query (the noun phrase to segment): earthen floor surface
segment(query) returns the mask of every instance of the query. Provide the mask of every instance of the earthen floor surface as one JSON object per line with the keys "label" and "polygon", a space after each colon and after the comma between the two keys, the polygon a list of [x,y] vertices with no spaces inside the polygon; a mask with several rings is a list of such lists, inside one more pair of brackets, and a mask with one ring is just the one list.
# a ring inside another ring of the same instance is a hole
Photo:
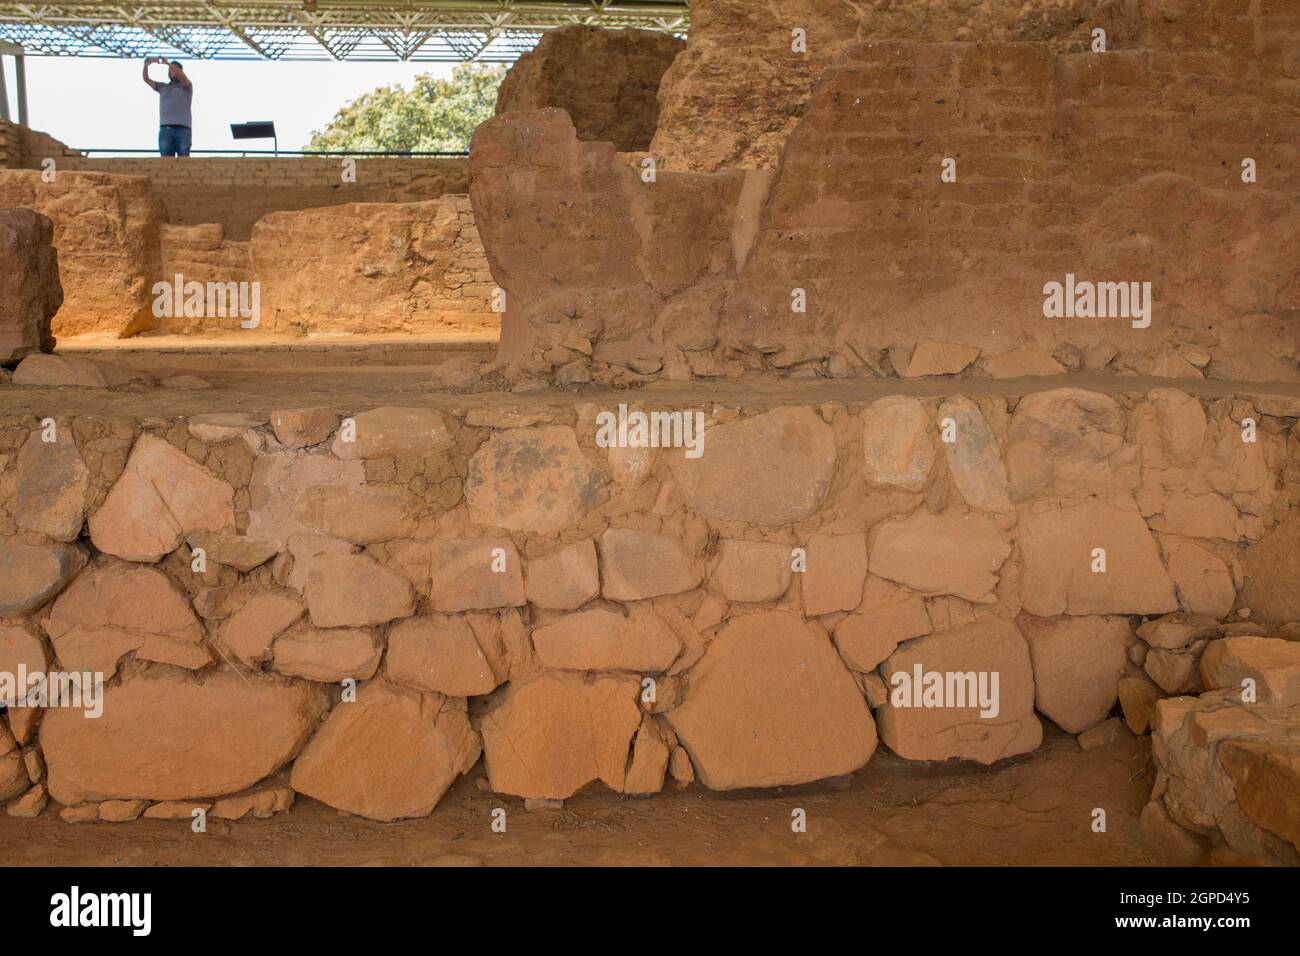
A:
{"label": "earthen floor surface", "polygon": [[[1019,379],[945,378],[917,379],[774,379],[765,375],[735,380],[653,384],[632,389],[591,386],[535,391],[448,391],[433,383],[433,364],[379,364],[365,360],[365,352],[324,352],[310,362],[339,361],[345,364],[301,364],[304,353],[282,357],[266,353],[262,367],[239,367],[226,352],[198,350],[184,364],[168,353],[134,352],[125,363],[160,377],[170,373],[199,376],[213,387],[192,389],[131,385],[110,390],[67,387],[0,387],[0,414],[110,415],[129,418],[182,417],[214,412],[266,415],[277,409],[323,405],[349,410],[395,404],[453,409],[549,404],[568,407],[581,400],[611,405],[624,400],[678,407],[708,403],[736,406],[765,406],[785,404],[867,403],[888,395],[945,396],[960,393],[977,398],[990,395],[1021,395],[1053,388],[1076,387],[1113,395],[1143,395],[1155,388],[1175,388],[1207,400],[1234,395],[1300,400],[1300,383],[1234,382],[1204,379],[1167,379],[1093,372]],[[486,349],[486,345],[457,343],[441,357]]]}
{"label": "earthen floor surface", "polygon": [[[383,824],[348,816],[304,797],[287,813],[268,819],[228,823],[210,819],[207,834],[192,834],[188,821],[139,820],[128,824],[68,824],[50,810],[34,821],[0,816],[0,865],[402,865],[1042,865],[1046,866],[1153,865],[1138,832],[1138,814],[1150,795],[1152,773],[1147,738],[1124,737],[1107,746],[1083,752],[1072,738],[1050,728],[1041,749],[990,768],[956,762],[925,764],[905,762],[881,748],[864,769],[839,781],[778,790],[717,793],[696,785],[646,798],[622,799],[597,785],[565,802],[561,809],[525,811],[520,801],[480,790],[481,764],[455,784],[428,818]],[[792,833],[791,812],[798,807],[807,812],[807,833]],[[507,832],[491,832],[492,810],[506,808]],[[1107,810],[1106,833],[1092,832],[1093,810]]]}

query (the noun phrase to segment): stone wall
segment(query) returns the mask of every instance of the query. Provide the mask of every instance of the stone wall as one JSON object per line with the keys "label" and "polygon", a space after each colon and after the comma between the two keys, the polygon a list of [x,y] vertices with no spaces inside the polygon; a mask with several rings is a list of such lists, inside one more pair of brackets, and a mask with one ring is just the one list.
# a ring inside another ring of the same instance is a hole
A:
{"label": "stone wall", "polygon": [[[3,792],[22,813],[52,797],[70,820],[189,815],[192,806],[269,815],[302,793],[349,812],[381,820],[425,815],[482,753],[490,786],[501,795],[562,800],[597,780],[616,793],[650,793],[692,781],[714,789],[782,786],[846,774],[866,764],[881,743],[907,760],[963,759],[988,764],[1037,748],[1047,719],[1073,734],[1103,726],[1130,680],[1155,700],[1200,689],[1197,664],[1226,635],[1284,632],[1294,616],[1295,566],[1269,558],[1300,518],[1300,402],[1280,396],[1201,398],[1171,389],[1106,394],[1067,387],[1045,391],[783,404],[649,403],[631,409],[702,416],[702,453],[598,444],[615,405],[577,399],[440,402],[440,407],[309,409],[137,421],[102,413],[57,420],[57,441],[43,442],[35,417],[0,422],[0,670],[51,665],[108,675],[100,719],[69,709],[12,708],[4,718]],[[925,672],[998,672],[997,710],[909,708],[885,690],[918,666]]]}
{"label": "stone wall", "polygon": [[[1245,50],[1224,40],[1221,55],[1167,50],[1058,53],[1047,43],[866,44],[842,53],[821,79],[771,172],[646,173],[601,144],[581,143],[558,111],[500,115],[479,128],[471,153],[472,196],[493,273],[509,294],[501,356],[513,373],[526,378],[636,382],[660,373],[675,378],[730,376],[760,370],[797,375],[1053,374],[1083,367],[1159,375],[1279,381],[1297,379],[1300,227],[1292,210],[1300,143],[1297,79],[1283,47],[1269,44],[1261,56],[1272,78],[1243,84],[1238,74]],[[1137,316],[1045,318],[1045,286],[1071,277],[1092,283],[1150,282],[1150,325]],[[1256,182],[1242,181],[1245,159],[1255,163]],[[956,180],[943,179],[947,159]]]}
{"label": "stone wall", "polygon": [[536,47],[515,62],[501,85],[496,113],[553,108],[566,110],[573,122],[580,139],[608,142],[621,151],[643,151],[649,148],[659,120],[658,96],[661,78],[685,44],[671,35],[643,30],[613,30],[576,25],[545,32]]}

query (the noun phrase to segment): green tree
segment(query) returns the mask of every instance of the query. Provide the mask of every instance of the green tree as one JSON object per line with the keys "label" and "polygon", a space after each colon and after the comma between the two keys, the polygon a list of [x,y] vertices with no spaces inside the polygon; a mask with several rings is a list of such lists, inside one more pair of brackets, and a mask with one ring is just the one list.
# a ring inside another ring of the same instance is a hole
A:
{"label": "green tree", "polygon": [[474,129],[494,114],[498,88],[507,71],[504,65],[488,66],[463,63],[455,67],[448,81],[425,74],[416,77],[412,89],[400,85],[381,87],[365,94],[344,106],[325,129],[314,132],[307,148],[311,150],[394,151],[457,151],[467,149]]}

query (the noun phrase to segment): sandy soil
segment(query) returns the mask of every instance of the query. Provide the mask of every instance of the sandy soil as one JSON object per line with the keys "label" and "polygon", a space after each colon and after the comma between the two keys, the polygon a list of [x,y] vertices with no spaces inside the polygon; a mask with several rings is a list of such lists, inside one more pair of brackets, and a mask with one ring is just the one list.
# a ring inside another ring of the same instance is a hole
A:
{"label": "sandy soil", "polygon": [[[429,818],[385,824],[350,817],[304,797],[290,812],[270,819],[226,823],[210,819],[207,834],[192,834],[188,821],[139,820],[129,824],[67,824],[49,810],[37,821],[0,817],[0,865],[801,865],[1153,865],[1138,834],[1137,817],[1152,788],[1147,739],[1127,736],[1104,748],[1082,753],[1072,738],[1049,728],[1047,741],[1038,751],[988,768],[954,762],[931,764],[908,763],[882,749],[853,778],[782,790],[713,793],[697,785],[647,798],[620,798],[597,785],[565,803],[562,809],[525,811],[520,801],[480,790],[481,765],[455,785]],[[490,825],[493,808],[507,809],[507,833],[492,833]],[[1091,832],[1092,810],[1100,806],[1107,811],[1107,833]],[[791,811],[807,810],[807,833],[791,832]]]}

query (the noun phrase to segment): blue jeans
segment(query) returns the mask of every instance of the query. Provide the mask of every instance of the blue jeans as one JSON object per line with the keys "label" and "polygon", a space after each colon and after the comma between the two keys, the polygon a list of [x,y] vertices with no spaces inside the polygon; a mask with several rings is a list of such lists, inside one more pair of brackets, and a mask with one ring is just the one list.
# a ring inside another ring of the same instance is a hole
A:
{"label": "blue jeans", "polygon": [[160,155],[164,157],[177,156],[181,157],[190,156],[192,133],[191,128],[174,126],[170,127],[160,127],[158,143]]}

